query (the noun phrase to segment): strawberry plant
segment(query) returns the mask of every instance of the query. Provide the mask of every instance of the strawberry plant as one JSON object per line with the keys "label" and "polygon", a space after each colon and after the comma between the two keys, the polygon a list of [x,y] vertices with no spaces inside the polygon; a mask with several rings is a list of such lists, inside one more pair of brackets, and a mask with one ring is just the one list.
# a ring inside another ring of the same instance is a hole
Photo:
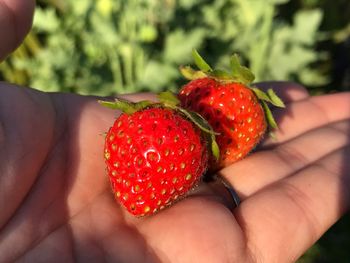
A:
{"label": "strawberry plant", "polygon": [[127,93],[145,90],[158,92],[166,88],[175,91],[181,79],[178,73],[178,66],[190,62],[192,48],[201,48],[213,66],[217,67],[226,66],[225,54],[239,53],[255,74],[257,81],[274,79],[289,80],[297,80],[306,85],[322,85],[325,81],[324,72],[320,73],[316,66],[323,56],[314,50],[319,35],[317,31],[323,16],[323,11],[316,8],[295,12],[287,19],[279,15],[281,9],[291,1],[285,0],[254,1],[228,0],[206,1],[181,0],[175,1],[132,0],[128,1],[97,0],[75,1],[37,0],[39,5],[36,11],[32,32],[22,47],[0,66],[0,71],[5,80],[49,91],[62,91],[86,94],[109,95],[115,93]]}

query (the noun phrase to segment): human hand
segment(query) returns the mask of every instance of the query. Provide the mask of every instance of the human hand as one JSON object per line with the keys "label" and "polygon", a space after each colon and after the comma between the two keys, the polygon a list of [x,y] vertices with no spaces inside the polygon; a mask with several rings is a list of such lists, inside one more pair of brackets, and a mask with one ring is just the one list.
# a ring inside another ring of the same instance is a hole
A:
{"label": "human hand", "polygon": [[[95,98],[64,94],[49,94],[5,84],[1,85],[0,112],[1,129],[0,166],[0,262],[14,261],[45,262],[68,262],[72,261],[97,262],[104,260],[114,262],[293,262],[325,232],[348,208],[349,196],[349,168],[348,161],[350,125],[350,94],[344,93],[310,98],[302,87],[277,83],[271,84],[287,103],[287,109],[275,112],[281,128],[276,134],[276,140],[267,139],[256,152],[243,160],[224,169],[220,173],[233,185],[243,201],[239,207],[231,209],[220,189],[204,183],[187,198],[154,216],[138,219],[132,217],[114,202],[104,171],[103,152],[103,135],[115,117],[115,112],[98,105]],[[138,100],[148,95],[128,95],[129,99]]]}
{"label": "human hand", "polygon": [[[349,166],[348,162],[350,125],[350,95],[346,93],[311,98],[301,86],[279,83],[270,83],[287,103],[287,109],[274,111],[281,126],[275,141],[268,139],[262,143],[257,151],[241,161],[220,171],[240,195],[242,202],[239,207],[232,209],[223,189],[219,185],[203,184],[186,199],[152,217],[136,219],[127,214],[114,200],[104,173],[103,150],[103,135],[116,116],[114,112],[98,105],[95,98],[64,94],[49,94],[1,83],[0,92],[0,262],[22,261],[35,262],[97,262],[101,261],[126,262],[293,262],[349,208]],[[11,27],[0,24],[0,38],[7,40],[0,49],[0,58],[4,56],[17,45],[18,41],[11,40]],[[33,1],[1,0],[12,5],[13,15],[19,18],[5,21],[23,21],[18,17],[27,17],[31,9],[23,7]],[[17,24],[19,35],[12,39],[22,39],[28,26],[25,22]],[[126,96],[134,101],[152,95],[141,94]],[[4,8],[0,4],[0,17],[4,17]]]}

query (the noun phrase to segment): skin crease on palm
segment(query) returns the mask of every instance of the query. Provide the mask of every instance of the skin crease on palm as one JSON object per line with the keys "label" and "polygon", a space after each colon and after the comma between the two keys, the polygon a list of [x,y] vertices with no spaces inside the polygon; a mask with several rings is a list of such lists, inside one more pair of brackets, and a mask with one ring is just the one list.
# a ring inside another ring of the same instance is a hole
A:
{"label": "skin crease on palm", "polygon": [[[185,199],[155,216],[139,219],[132,217],[114,201],[105,172],[103,157],[103,135],[119,113],[100,106],[93,97],[85,97],[71,94],[45,93],[0,82],[0,262],[203,262],[293,262],[305,252],[319,237],[347,211],[349,206],[349,187],[350,93],[342,93],[311,98],[304,88],[293,83],[271,82],[259,84],[262,88],[273,87],[286,103],[287,109],[273,110],[280,127],[274,140],[266,138],[254,153],[243,160],[220,171],[219,174],[227,179],[240,195],[242,202],[238,208],[234,208],[224,189],[218,184],[202,184]],[[7,39],[1,42],[0,57],[4,57],[18,45],[29,30],[34,2],[27,0],[0,0],[0,39]],[[134,94],[124,96],[135,101],[146,98],[153,98],[152,94]]]}

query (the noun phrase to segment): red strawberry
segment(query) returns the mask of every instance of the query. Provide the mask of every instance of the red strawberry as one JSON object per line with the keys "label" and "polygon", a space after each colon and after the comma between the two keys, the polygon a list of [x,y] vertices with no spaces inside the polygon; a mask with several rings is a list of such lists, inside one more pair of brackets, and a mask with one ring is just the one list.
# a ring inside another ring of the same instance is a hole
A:
{"label": "red strawberry", "polygon": [[208,160],[207,144],[201,134],[201,129],[187,118],[185,114],[173,104],[168,105],[152,104],[146,101],[136,104],[123,101],[119,101],[114,103],[102,102],[107,106],[124,109],[128,113],[123,113],[116,120],[108,132],[105,141],[105,161],[107,165],[107,169],[113,191],[117,200],[132,214],[138,216],[150,215],[164,208],[185,195],[190,189],[194,187],[203,173],[207,170]]}
{"label": "red strawberry", "polygon": [[183,107],[195,111],[202,115],[219,135],[216,137],[221,153],[219,162],[212,162],[213,169],[222,168],[243,158],[260,142],[269,124],[272,128],[276,128],[277,126],[267,105],[266,101],[276,106],[284,107],[283,103],[271,89],[266,93],[249,84],[254,80],[254,75],[246,68],[240,65],[238,57],[235,54],[231,59],[231,72],[227,72],[220,70],[213,70],[195,50],[193,54],[196,64],[201,70],[196,71],[189,67],[185,67],[181,68],[183,74],[192,81],[183,86],[178,96]]}

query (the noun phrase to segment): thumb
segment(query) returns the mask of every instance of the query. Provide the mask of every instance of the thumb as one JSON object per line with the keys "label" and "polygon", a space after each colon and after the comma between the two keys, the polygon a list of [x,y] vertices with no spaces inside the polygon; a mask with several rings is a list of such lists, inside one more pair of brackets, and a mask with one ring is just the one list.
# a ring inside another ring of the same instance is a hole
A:
{"label": "thumb", "polygon": [[0,40],[1,38],[0,47],[0,61],[4,59],[6,56],[19,46],[30,29],[31,28],[34,10],[35,4],[35,0],[0,0]]}

